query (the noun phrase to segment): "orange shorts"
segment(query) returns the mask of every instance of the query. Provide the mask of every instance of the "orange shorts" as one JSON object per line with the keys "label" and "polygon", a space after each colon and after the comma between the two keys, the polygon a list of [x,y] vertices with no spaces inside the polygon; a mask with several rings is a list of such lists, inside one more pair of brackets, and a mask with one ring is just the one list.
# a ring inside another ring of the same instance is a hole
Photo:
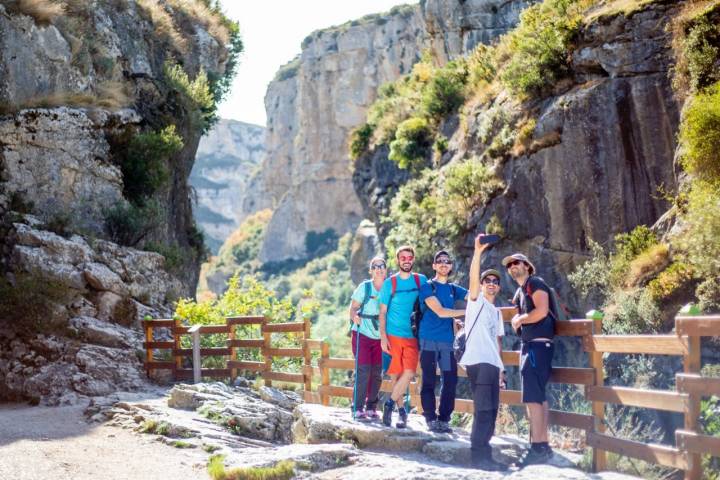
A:
{"label": "orange shorts", "polygon": [[419,358],[419,352],[418,343],[416,338],[405,338],[388,335],[388,339],[390,346],[390,352],[392,359],[386,373],[393,375],[402,373],[406,370],[412,370],[414,373],[417,369]]}

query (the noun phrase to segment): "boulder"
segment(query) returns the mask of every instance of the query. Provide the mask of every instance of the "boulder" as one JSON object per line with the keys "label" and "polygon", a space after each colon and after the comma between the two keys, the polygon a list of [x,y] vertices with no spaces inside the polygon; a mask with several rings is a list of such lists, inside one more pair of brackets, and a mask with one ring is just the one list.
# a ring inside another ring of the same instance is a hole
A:
{"label": "boulder", "polygon": [[94,344],[118,348],[122,347],[126,348],[139,344],[140,340],[138,332],[91,317],[84,316],[72,318],[69,323],[70,328],[74,329],[81,339]]}
{"label": "boulder", "polygon": [[89,286],[94,289],[104,291],[109,291],[119,295],[128,295],[128,288],[122,280],[120,276],[105,265],[99,263],[91,262],[83,266],[83,275]]}

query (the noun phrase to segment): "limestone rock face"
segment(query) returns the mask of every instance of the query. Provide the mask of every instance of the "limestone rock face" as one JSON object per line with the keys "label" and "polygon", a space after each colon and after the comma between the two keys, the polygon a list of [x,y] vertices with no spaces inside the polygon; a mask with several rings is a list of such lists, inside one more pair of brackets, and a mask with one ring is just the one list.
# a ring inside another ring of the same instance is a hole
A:
{"label": "limestone rock face", "polygon": [[195,218],[206,235],[206,243],[215,255],[226,238],[238,227],[245,217],[244,211],[241,207],[247,195],[249,182],[264,153],[264,140],[265,128],[233,120],[221,120],[200,141],[195,162],[189,180],[197,195],[197,205],[195,209]]}
{"label": "limestone rock face", "polygon": [[[485,265],[497,267],[504,256],[517,251],[525,252],[536,266],[538,273],[557,289],[563,299],[576,314],[594,307],[576,296],[566,277],[589,255],[589,239],[602,243],[641,224],[652,225],[669,206],[655,194],[661,186],[673,190],[677,184],[674,159],[680,111],[670,86],[671,38],[666,27],[675,7],[669,4],[658,4],[628,17],[621,15],[591,24],[579,38],[572,59],[573,81],[562,91],[540,102],[533,137],[534,146],[524,153],[505,159],[497,172],[505,185],[504,190],[486,205],[474,212],[459,253],[458,278],[462,281],[472,254],[472,234],[485,226],[495,214],[504,228],[503,241],[482,257]],[[377,222],[387,214],[392,196],[407,179],[387,157],[387,148],[380,148],[359,160],[354,175],[354,185],[365,207],[367,216]],[[466,130],[456,130],[449,141],[451,162],[482,155],[484,147],[477,140],[488,119],[500,112],[513,119],[526,113],[503,92],[495,100],[468,113]],[[512,292],[517,287],[504,278],[503,292]],[[382,239],[387,233],[380,223],[379,234]]]}
{"label": "limestone rock face", "polygon": [[381,254],[381,247],[377,232],[375,225],[368,221],[361,222],[356,231],[353,240],[352,249],[350,258],[351,278],[353,283],[357,284],[368,277],[369,261],[375,256]]}

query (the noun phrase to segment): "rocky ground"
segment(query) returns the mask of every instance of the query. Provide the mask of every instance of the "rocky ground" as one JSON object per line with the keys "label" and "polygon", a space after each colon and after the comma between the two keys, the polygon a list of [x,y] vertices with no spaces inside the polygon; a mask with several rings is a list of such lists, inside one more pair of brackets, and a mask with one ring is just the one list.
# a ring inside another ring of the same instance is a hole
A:
{"label": "rocky ground", "polygon": [[[212,455],[223,454],[226,468],[275,465],[282,460],[294,460],[296,478],[337,479],[492,479],[496,478],[627,479],[633,478],[616,473],[588,474],[576,468],[577,456],[558,452],[551,465],[535,466],[502,474],[481,472],[468,468],[469,444],[467,433],[435,434],[427,431],[421,417],[412,415],[409,429],[399,430],[378,424],[360,424],[348,421],[348,410],[301,403],[297,394],[264,387],[256,390],[246,386],[228,387],[222,384],[178,385],[169,390],[127,394],[121,393],[93,399],[81,418],[78,407],[44,408],[0,408],[0,478],[28,479],[53,477],[79,479],[96,477],[99,470],[104,472],[103,478],[209,478],[205,466]],[[526,447],[518,438],[502,437],[494,441],[494,454],[498,460],[509,462],[516,460]],[[40,461],[27,462],[31,452]]]}

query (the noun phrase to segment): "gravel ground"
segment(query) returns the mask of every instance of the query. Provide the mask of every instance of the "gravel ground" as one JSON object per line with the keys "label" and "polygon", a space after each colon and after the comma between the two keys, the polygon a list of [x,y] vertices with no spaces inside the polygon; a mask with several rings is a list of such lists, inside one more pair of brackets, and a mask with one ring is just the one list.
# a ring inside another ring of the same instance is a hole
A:
{"label": "gravel ground", "polygon": [[33,407],[15,404],[0,405],[0,480],[82,480],[86,479],[125,480],[209,479],[205,464],[207,454],[201,451],[179,449],[157,442],[154,435],[138,435],[120,428],[88,424],[83,415],[84,406],[66,407]]}

